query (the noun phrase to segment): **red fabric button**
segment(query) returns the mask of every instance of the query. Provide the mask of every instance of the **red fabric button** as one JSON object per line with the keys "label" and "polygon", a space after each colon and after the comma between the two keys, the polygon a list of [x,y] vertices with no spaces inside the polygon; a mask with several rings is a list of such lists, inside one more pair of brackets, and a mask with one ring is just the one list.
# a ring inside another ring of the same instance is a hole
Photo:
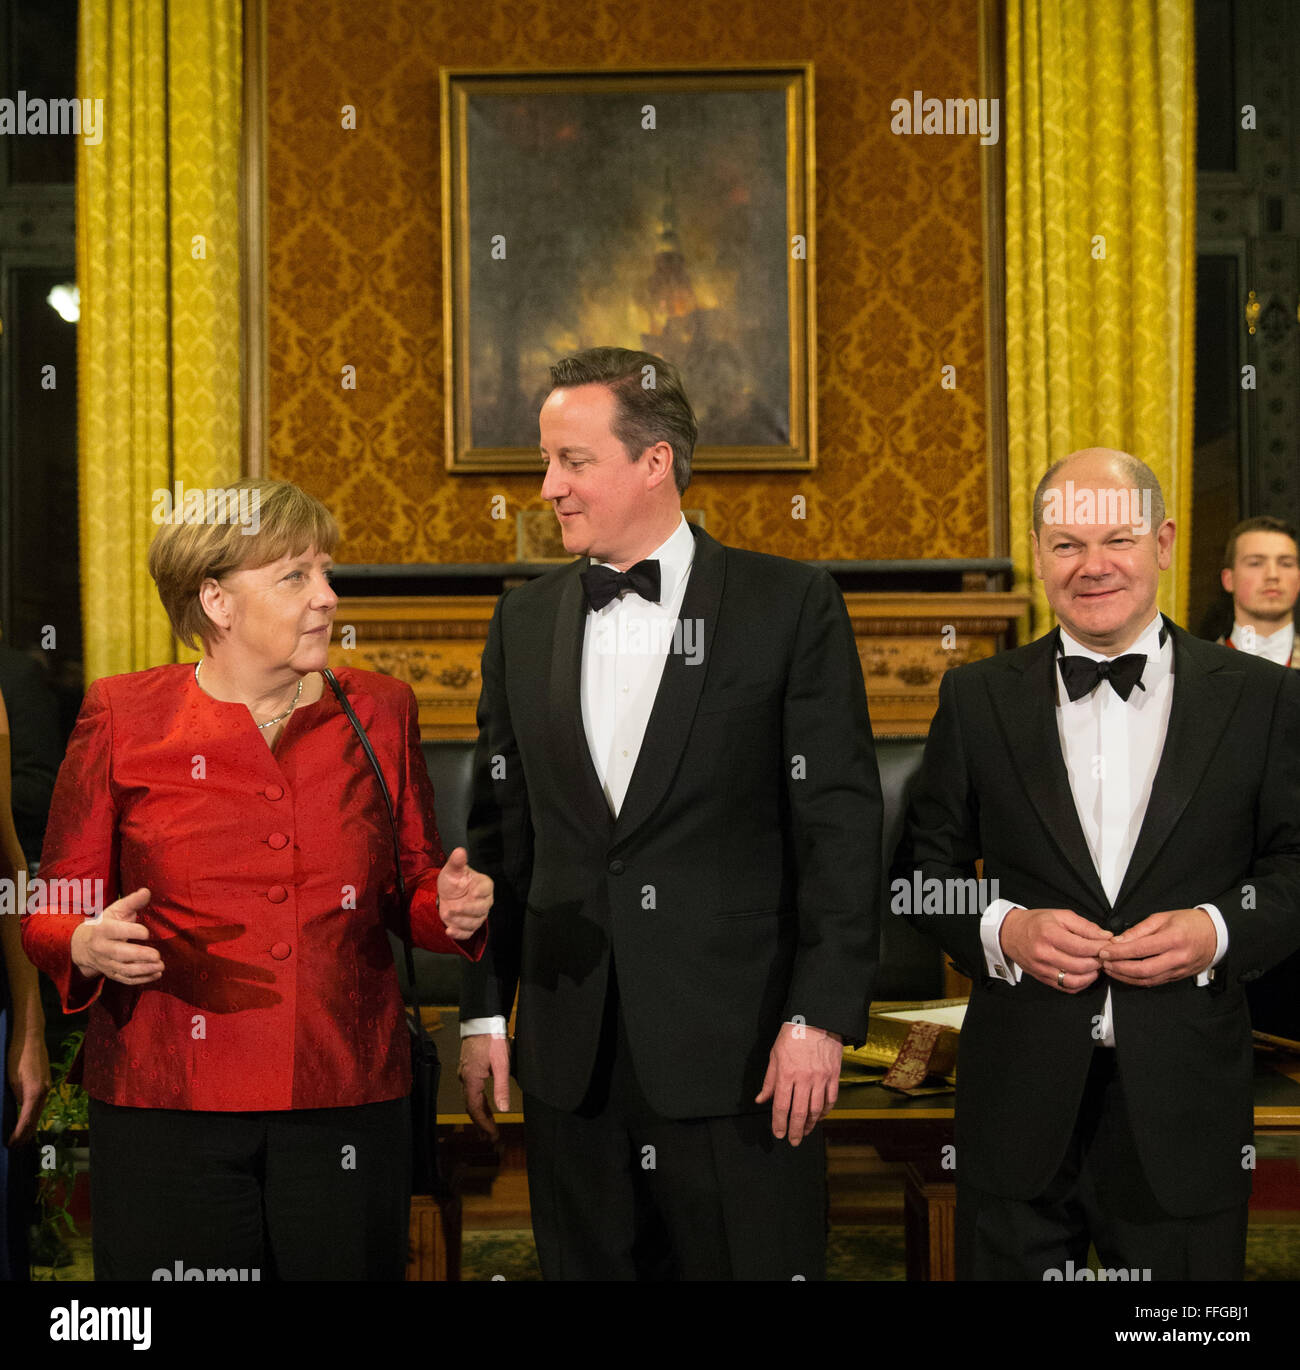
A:
{"label": "red fabric button", "polygon": [[289,839],[284,833],[276,832],[269,835],[267,839],[268,845],[272,848],[277,850],[282,849],[288,844]]}
{"label": "red fabric button", "polygon": [[287,892],[284,886],[280,885],[274,885],[267,891],[267,897],[270,902],[278,904],[284,902],[287,897]]}
{"label": "red fabric button", "polygon": [[284,791],[282,787],[276,784],[272,784],[264,790],[264,795],[269,800],[276,801],[283,797]]}
{"label": "red fabric button", "polygon": [[274,959],[281,960],[287,959],[291,954],[291,946],[286,942],[278,942],[271,947],[271,954]]}

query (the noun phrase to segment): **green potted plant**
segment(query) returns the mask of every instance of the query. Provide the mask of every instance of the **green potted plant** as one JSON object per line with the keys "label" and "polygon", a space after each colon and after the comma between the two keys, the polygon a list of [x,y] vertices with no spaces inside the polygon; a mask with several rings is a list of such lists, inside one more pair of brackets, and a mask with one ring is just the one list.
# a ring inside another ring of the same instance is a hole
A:
{"label": "green potted plant", "polygon": [[31,1234],[30,1259],[33,1267],[59,1268],[70,1264],[73,1258],[64,1238],[79,1235],[73,1215],[74,1202],[81,1197],[78,1189],[88,1181],[88,1097],[83,1088],[67,1079],[85,1033],[79,1029],[65,1038],[60,1055],[51,1062],[52,1086],[38,1125],[38,1216]]}

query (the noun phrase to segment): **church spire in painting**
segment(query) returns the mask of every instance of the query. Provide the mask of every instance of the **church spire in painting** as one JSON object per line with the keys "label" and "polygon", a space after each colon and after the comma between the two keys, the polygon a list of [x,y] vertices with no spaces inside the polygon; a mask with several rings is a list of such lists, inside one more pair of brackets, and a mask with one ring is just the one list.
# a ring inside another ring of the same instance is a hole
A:
{"label": "church spire in painting", "polygon": [[688,318],[696,312],[698,305],[678,236],[676,209],[671,180],[671,170],[665,167],[663,204],[653,268],[645,287],[643,300],[650,318],[650,333],[660,336],[668,332],[671,320]]}

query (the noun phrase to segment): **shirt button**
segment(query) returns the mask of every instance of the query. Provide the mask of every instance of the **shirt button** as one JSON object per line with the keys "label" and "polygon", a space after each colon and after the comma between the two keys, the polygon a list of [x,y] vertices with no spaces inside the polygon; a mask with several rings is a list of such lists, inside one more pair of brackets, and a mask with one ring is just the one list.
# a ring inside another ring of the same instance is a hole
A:
{"label": "shirt button", "polygon": [[291,948],[288,943],[283,941],[275,944],[270,948],[270,953],[274,959],[281,960],[287,959],[291,954]]}
{"label": "shirt button", "polygon": [[283,797],[284,791],[282,787],[276,784],[272,784],[264,790],[264,795],[268,800],[277,801]]}
{"label": "shirt button", "polygon": [[625,869],[624,863],[617,859],[610,862],[608,869],[610,873],[617,875],[622,874]]}
{"label": "shirt button", "polygon": [[284,902],[287,897],[287,892],[284,886],[280,885],[274,885],[267,891],[267,897],[270,902],[278,904]]}
{"label": "shirt button", "polygon": [[627,693],[630,688],[628,684],[623,684],[621,688],[623,693]]}
{"label": "shirt button", "polygon": [[277,850],[282,849],[288,844],[289,839],[285,834],[278,832],[274,832],[268,837],[267,842],[270,847]]}

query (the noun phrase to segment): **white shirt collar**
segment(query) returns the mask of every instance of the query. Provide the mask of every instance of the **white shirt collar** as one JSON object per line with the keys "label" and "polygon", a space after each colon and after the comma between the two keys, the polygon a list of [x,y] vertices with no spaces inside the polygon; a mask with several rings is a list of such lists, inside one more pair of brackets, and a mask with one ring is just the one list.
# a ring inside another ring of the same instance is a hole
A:
{"label": "white shirt collar", "polygon": [[1289,665],[1294,646],[1295,628],[1294,623],[1285,624],[1272,634],[1263,635],[1256,631],[1253,637],[1254,646],[1249,649],[1243,648],[1243,627],[1234,621],[1231,636],[1234,646],[1253,655],[1264,657],[1280,664]]}
{"label": "white shirt collar", "polygon": [[[692,566],[696,543],[688,523],[683,515],[673,533],[644,559],[658,561],[660,566],[660,604],[665,605],[670,603],[678,587]],[[611,563],[593,560],[592,565],[607,565]]]}
{"label": "white shirt collar", "polygon": [[1110,659],[1114,655],[1123,655],[1141,653],[1145,655],[1151,660],[1158,656],[1162,649],[1159,639],[1162,623],[1162,617],[1158,611],[1141,635],[1121,654],[1106,654],[1084,646],[1071,636],[1064,627],[1060,628],[1062,655],[1081,655],[1097,661]]}

